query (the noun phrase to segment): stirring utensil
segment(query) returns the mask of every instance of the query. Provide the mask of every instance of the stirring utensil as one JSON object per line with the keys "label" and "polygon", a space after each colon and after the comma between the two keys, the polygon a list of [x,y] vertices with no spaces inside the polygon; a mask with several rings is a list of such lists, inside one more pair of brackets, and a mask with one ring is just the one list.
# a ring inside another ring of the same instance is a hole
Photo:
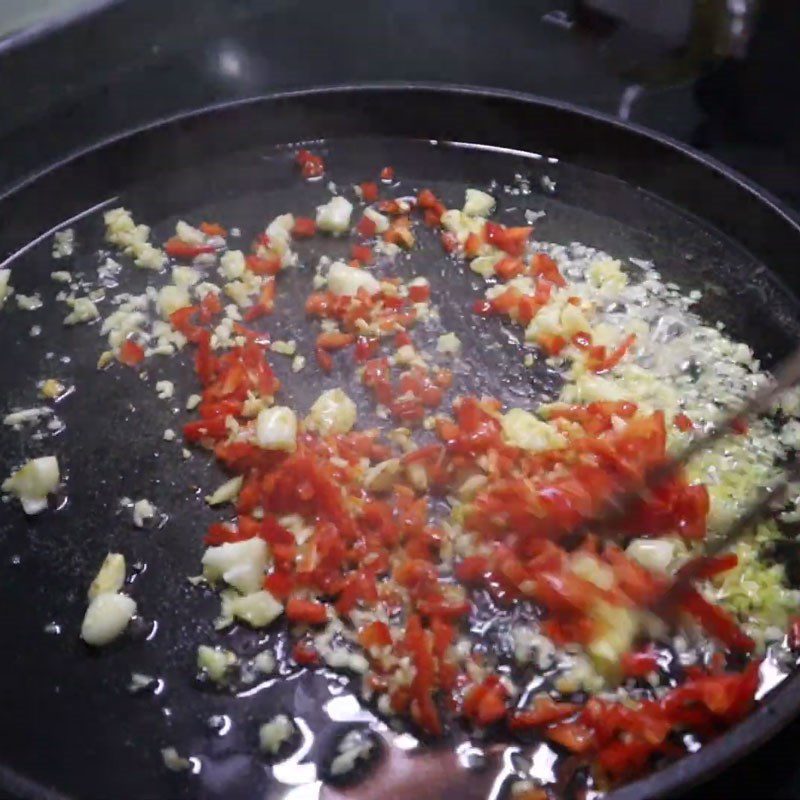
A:
{"label": "stirring utensil", "polygon": [[[610,497],[604,510],[592,521],[606,524],[624,517],[631,507],[666,480],[673,476],[695,456],[712,446],[732,431],[741,420],[762,414],[769,410],[777,398],[800,381],[800,348],[796,348],[777,368],[771,381],[748,398],[734,411],[729,413],[704,434],[694,439],[675,456],[645,471],[643,475],[630,481]],[[737,542],[756,522],[775,511],[778,503],[786,498],[792,481],[800,479],[800,466],[797,462],[787,465],[783,477],[760,491],[757,499],[719,534],[704,543],[701,553],[681,571],[659,601],[659,606],[678,596],[697,578],[703,567],[703,562],[724,552]]]}

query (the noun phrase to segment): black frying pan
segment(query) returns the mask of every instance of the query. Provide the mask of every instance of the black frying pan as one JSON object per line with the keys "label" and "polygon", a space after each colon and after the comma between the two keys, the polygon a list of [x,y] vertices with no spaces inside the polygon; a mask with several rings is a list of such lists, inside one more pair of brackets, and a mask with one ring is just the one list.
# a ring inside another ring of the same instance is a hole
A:
{"label": "black frying pan", "polygon": [[[12,267],[18,292],[42,291],[44,311],[0,313],[0,393],[5,407],[33,404],[36,379],[57,376],[78,388],[58,409],[68,428],[52,442],[37,444],[8,430],[0,431],[0,472],[26,457],[55,450],[68,473],[67,508],[26,521],[14,506],[0,506],[0,710],[0,787],[14,797],[96,799],[189,798],[318,797],[315,788],[292,789],[291,782],[322,777],[337,735],[370,719],[352,706],[345,679],[297,671],[243,699],[197,689],[192,680],[194,647],[209,639],[217,601],[182,580],[198,570],[202,534],[212,515],[187,483],[211,489],[220,476],[202,455],[184,463],[178,446],[167,447],[160,437],[165,426],[178,429],[186,414],[157,399],[151,387],[156,375],[174,378],[182,400],[193,386],[187,359],[149,366],[150,383],[130,371],[95,372],[100,340],[90,326],[65,331],[48,274],[54,269],[93,270],[102,233],[101,208],[122,202],[166,239],[177,218],[212,219],[243,227],[243,243],[269,218],[287,209],[312,208],[325,196],[324,187],[302,184],[293,173],[286,144],[321,139],[333,179],[343,184],[357,182],[390,162],[408,188],[430,185],[455,205],[467,184],[510,183],[517,172],[531,178],[531,195],[504,199],[501,216],[517,220],[523,207],[547,210],[536,235],[554,241],[581,240],[617,255],[652,259],[684,289],[706,288],[701,312],[728,325],[733,335],[749,342],[768,364],[786,353],[798,337],[796,253],[800,250],[800,229],[769,196],[730,171],[661,137],[595,114],[519,95],[427,86],[381,86],[298,93],[233,104],[164,122],[101,145],[42,173],[0,199],[0,255]],[[557,389],[557,379],[545,370],[523,371],[515,345],[499,327],[477,330],[463,309],[472,290],[446,261],[415,258],[410,265],[453,300],[442,307],[445,326],[467,340],[472,372],[458,379],[507,399],[545,397]],[[420,752],[388,751],[354,787],[325,788],[322,797],[487,795],[503,759],[499,747],[487,747],[486,768],[471,772],[457,766],[449,747]],[[771,694],[747,721],[698,753],[614,794],[617,799],[662,797],[713,774],[771,736],[800,709],[800,679],[792,677]],[[86,587],[106,550],[117,548],[146,567],[131,587],[145,619],[126,641],[99,654],[89,653],[77,638]],[[257,725],[280,710],[299,715],[314,733],[304,772],[276,780],[269,766],[254,754]],[[137,533],[117,501],[122,495],[150,498],[171,517],[161,529]],[[284,369],[289,400],[302,406],[325,387],[348,381],[309,373],[294,379]],[[51,262],[47,232],[73,218],[79,245],[73,261]],[[203,759],[200,775],[173,775],[164,770],[158,749],[169,744]],[[126,689],[131,669],[161,676],[165,691],[131,698]],[[281,311],[270,322],[278,334],[309,338],[301,319]],[[235,634],[236,646],[247,653],[276,637]],[[232,731],[221,737],[206,725],[211,714],[231,716]],[[60,636],[43,631],[52,620],[62,626]],[[287,283],[284,291],[302,297],[302,285]],[[545,175],[557,184],[553,194],[540,181]],[[34,323],[43,327],[37,338],[26,333]],[[486,350],[487,341],[502,341],[498,350]]]}

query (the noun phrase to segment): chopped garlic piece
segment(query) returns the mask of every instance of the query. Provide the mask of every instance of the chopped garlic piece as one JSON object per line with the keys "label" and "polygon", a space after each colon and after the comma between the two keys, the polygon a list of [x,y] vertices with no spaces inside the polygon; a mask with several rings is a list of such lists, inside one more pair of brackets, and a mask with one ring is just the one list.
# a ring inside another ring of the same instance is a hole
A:
{"label": "chopped garlic piece", "polygon": [[85,614],[81,628],[81,638],[88,644],[94,646],[104,646],[116,639],[125,629],[136,612],[136,602],[126,595],[116,592],[104,592],[97,595],[90,603]]}
{"label": "chopped garlic piece", "polygon": [[259,446],[266,449],[287,451],[292,452],[296,449],[297,427],[297,418],[295,414],[290,408],[283,406],[275,406],[260,411],[256,420],[256,440]]}
{"label": "chopped garlic piece", "polygon": [[157,307],[160,314],[166,321],[170,315],[179,309],[191,305],[191,301],[188,290],[185,286],[181,286],[169,284],[162,287],[158,292]]}
{"label": "chopped garlic piece", "polygon": [[70,326],[90,321],[99,318],[99,312],[94,302],[88,297],[82,297],[66,301],[71,308],[71,312],[64,318],[64,325]]}
{"label": "chopped garlic piece", "polygon": [[167,259],[163,252],[148,242],[150,231],[148,226],[135,224],[130,212],[121,207],[105,212],[104,217],[106,228],[106,240],[122,249],[125,253],[133,256],[135,265],[144,268],[158,270],[163,267]]}
{"label": "chopped garlic piece", "polygon": [[206,244],[206,236],[202,231],[190,225],[181,219],[176,225],[175,230],[177,236],[181,241],[191,245],[200,246]]}
{"label": "chopped garlic piece", "polygon": [[9,282],[11,274],[11,269],[0,269],[0,309],[3,306],[7,298],[14,292]]}
{"label": "chopped garlic piece", "polygon": [[569,338],[580,332],[587,333],[591,333],[591,326],[582,309],[578,306],[568,303],[563,306],[560,321],[561,323],[562,335]]}
{"label": "chopped garlic piece", "polygon": [[68,271],[61,270],[57,271],[51,272],[50,276],[53,281],[61,283],[69,283],[72,279],[72,274]]}
{"label": "chopped garlic piece", "polygon": [[587,275],[591,284],[595,287],[618,292],[625,288],[628,282],[628,278],[621,268],[621,263],[617,260],[606,258],[595,260],[588,269]]}
{"label": "chopped garlic piece", "polygon": [[192,769],[192,765],[190,760],[179,755],[177,751],[174,747],[168,747],[161,750],[162,759],[166,768],[174,772],[180,772]]}
{"label": "chopped garlic piece", "polygon": [[47,495],[55,491],[59,483],[60,477],[58,462],[56,456],[46,456],[30,460],[2,483],[2,491],[15,494],[20,501],[26,514],[32,515],[42,512],[47,506]]}
{"label": "chopped garlic piece", "polygon": [[354,268],[340,261],[336,261],[332,264],[328,273],[328,288],[334,294],[340,296],[352,296],[357,294],[359,290],[363,288],[372,296],[382,290],[379,281],[367,271],[360,268]]}
{"label": "chopped garlic piece", "polygon": [[651,539],[639,538],[631,541],[626,548],[626,554],[631,558],[647,569],[654,572],[666,572],[675,556],[676,543],[668,539]]}
{"label": "chopped garlic piece", "polygon": [[153,676],[138,672],[132,672],[127,688],[128,692],[132,694],[136,694],[152,687],[158,680]]}
{"label": "chopped garlic piece", "polygon": [[347,733],[340,742],[337,748],[338,754],[332,761],[330,765],[330,772],[333,777],[345,774],[354,769],[356,762],[360,759],[368,759],[373,748],[373,741],[363,730],[355,729]]}
{"label": "chopped garlic piece", "polygon": [[563,448],[566,444],[566,439],[554,427],[539,419],[531,413],[518,408],[512,408],[501,417],[501,425],[504,438],[508,443],[521,448],[535,452],[546,450]]}
{"label": "chopped garlic piece", "polygon": [[75,236],[73,228],[69,228],[55,232],[53,237],[53,241],[51,254],[54,259],[60,259],[72,255],[74,251]]}
{"label": "chopped garlic piece", "polygon": [[286,341],[280,340],[275,340],[270,347],[271,351],[288,356],[294,356],[296,351],[296,342],[293,340]]}
{"label": "chopped garlic piece", "polygon": [[238,280],[228,282],[224,286],[224,292],[229,297],[240,307],[248,307],[251,303],[251,295],[255,293],[254,288],[249,286],[245,282]]}
{"label": "chopped garlic piece", "polygon": [[367,207],[364,211],[364,216],[370,220],[375,224],[377,233],[383,233],[389,229],[390,225],[389,218],[371,207]]}
{"label": "chopped garlic piece", "polygon": [[461,341],[454,333],[449,332],[438,337],[437,344],[437,352],[454,356],[456,356],[460,353],[461,347]]}
{"label": "chopped garlic piece", "polygon": [[270,241],[270,247],[275,250],[278,254],[282,255],[288,251],[291,241],[291,232],[295,223],[295,219],[292,213],[280,215],[273,220],[266,229],[266,233]]}
{"label": "chopped garlic piece", "polygon": [[295,355],[292,361],[291,368],[294,373],[301,371],[306,365],[306,358],[301,355]]}
{"label": "chopped garlic piece", "polygon": [[133,504],[132,509],[133,522],[136,527],[140,528],[144,526],[145,521],[152,519],[155,515],[155,507],[146,499],[140,499]]}
{"label": "chopped garlic piece", "polygon": [[197,652],[197,668],[213,682],[219,684],[224,683],[227,679],[230,668],[236,664],[237,660],[236,655],[229,650],[224,649],[220,647],[213,647],[206,645],[199,645]]}
{"label": "chopped garlic piece", "polygon": [[335,196],[327,203],[317,207],[316,219],[317,227],[322,231],[332,233],[336,235],[346,233],[349,227],[351,214],[354,206],[345,198],[341,196]]}
{"label": "chopped garlic piece", "polygon": [[28,295],[18,294],[16,296],[17,305],[21,310],[32,311],[37,310],[43,306],[43,302],[41,298],[38,294]]}
{"label": "chopped garlic piece", "polygon": [[218,487],[212,494],[205,497],[206,502],[212,506],[220,505],[235,500],[241,488],[243,481],[243,476],[240,475],[230,479]]}
{"label": "chopped garlic piece", "polygon": [[230,604],[230,611],[233,617],[242,621],[254,628],[266,627],[283,613],[283,606],[267,590],[261,590],[233,599]]}
{"label": "chopped garlic piece", "polygon": [[623,654],[630,651],[639,629],[637,614],[631,609],[617,606],[601,601],[594,605],[593,614],[596,630],[601,631],[586,647],[595,667],[603,675],[617,679],[620,669],[620,660]]}
{"label": "chopped garlic piece", "polygon": [[232,250],[223,254],[220,260],[219,273],[229,281],[235,280],[241,278],[246,269],[246,263],[244,255],[241,250]]}
{"label": "chopped garlic piece", "polygon": [[533,662],[537,668],[542,671],[549,669],[552,665],[556,654],[555,646],[550,639],[534,630],[529,624],[516,626],[512,631],[512,636],[514,643],[514,657],[518,664],[523,665]]}
{"label": "chopped garlic piece", "polygon": [[367,471],[364,476],[363,481],[364,488],[370,491],[378,493],[390,491],[403,469],[400,460],[396,458],[392,458],[381,462],[371,467]]}
{"label": "chopped garlic piece", "polygon": [[201,277],[201,273],[196,269],[186,266],[174,266],[172,269],[172,278],[173,282],[176,286],[188,289],[198,283]]}
{"label": "chopped garlic piece", "polygon": [[259,731],[259,742],[262,752],[268,753],[274,755],[280,750],[281,746],[293,736],[295,731],[295,727],[289,717],[283,714],[278,714],[271,721],[260,726]]}
{"label": "chopped garlic piece", "polygon": [[471,188],[466,189],[465,203],[463,209],[463,213],[470,216],[487,217],[495,210],[496,202],[493,196],[485,192]]}
{"label": "chopped garlic piece", "polygon": [[39,391],[42,396],[49,399],[54,399],[60,396],[65,390],[65,386],[60,381],[50,378],[52,379],[46,379],[41,385]]}
{"label": "chopped garlic piece", "polygon": [[398,348],[395,357],[395,363],[406,366],[413,364],[418,361],[418,355],[412,344],[406,344]]}
{"label": "chopped garlic piece", "polygon": [[166,380],[156,381],[155,387],[157,395],[160,399],[171,399],[174,395],[174,385],[172,381]]}
{"label": "chopped garlic piece", "polygon": [[495,265],[501,260],[503,253],[496,254],[478,256],[470,262],[470,269],[485,278],[491,278],[495,276]]}
{"label": "chopped garlic piece", "polygon": [[257,654],[253,660],[253,665],[256,670],[264,674],[271,674],[276,669],[276,660],[274,655],[270,651],[266,650]]}
{"label": "chopped garlic piece", "polygon": [[306,420],[306,425],[311,429],[318,431],[322,435],[348,433],[355,424],[357,416],[357,409],[355,404],[343,390],[337,388],[323,392],[311,407],[309,415]]}
{"label": "chopped garlic piece", "polygon": [[31,422],[37,422],[41,417],[48,416],[54,412],[48,407],[36,407],[10,413],[4,417],[3,422],[7,426],[17,427],[23,424]]}
{"label": "chopped garlic piece", "polygon": [[572,572],[584,580],[605,591],[611,590],[615,584],[615,578],[613,570],[608,565],[603,563],[592,554],[578,551],[572,555],[569,566]]}
{"label": "chopped garlic piece", "polygon": [[204,577],[211,582],[221,580],[245,594],[258,590],[262,586],[264,571],[268,562],[268,549],[265,541],[256,537],[242,541],[225,543],[221,545],[207,548],[202,559]]}
{"label": "chopped garlic piece", "polygon": [[93,580],[88,590],[88,599],[92,600],[99,595],[108,592],[116,593],[121,589],[125,581],[126,565],[124,556],[119,553],[108,553],[105,558],[97,574]]}
{"label": "chopped garlic piece", "polygon": [[192,410],[198,406],[202,401],[201,395],[197,394],[191,394],[187,399],[185,406],[187,410]]}

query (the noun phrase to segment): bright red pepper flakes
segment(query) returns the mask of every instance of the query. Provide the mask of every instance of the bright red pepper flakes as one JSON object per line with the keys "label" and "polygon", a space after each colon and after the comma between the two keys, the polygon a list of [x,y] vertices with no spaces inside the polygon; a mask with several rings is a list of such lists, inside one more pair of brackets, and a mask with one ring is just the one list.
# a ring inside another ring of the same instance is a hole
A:
{"label": "bright red pepper flakes", "polygon": [[490,675],[482,683],[474,685],[465,695],[462,707],[462,714],[466,717],[473,720],[483,727],[496,723],[505,717],[507,692],[496,675]]}
{"label": "bright red pepper flakes", "polygon": [[371,203],[377,201],[379,192],[378,185],[374,182],[364,182],[359,185],[362,199],[365,203]]}
{"label": "bright red pepper flakes", "polygon": [[164,250],[168,256],[181,260],[190,260],[201,254],[215,252],[214,246],[210,245],[200,245],[190,244],[176,237],[171,237],[164,245]]}
{"label": "bright red pepper flakes", "polygon": [[390,646],[392,642],[391,632],[388,625],[382,621],[377,620],[368,624],[360,630],[358,635],[359,643],[365,648]]}
{"label": "bright red pepper flakes", "polygon": [[749,424],[746,418],[738,417],[731,424],[731,430],[735,433],[742,435],[748,434],[749,428]]}
{"label": "bright red pepper flakes", "polygon": [[657,653],[650,651],[642,651],[625,653],[622,658],[621,663],[622,672],[625,676],[635,678],[645,678],[652,673],[659,671],[659,663]]}
{"label": "bright red pepper flakes", "polygon": [[246,255],[245,260],[248,269],[254,273],[261,276],[273,276],[278,274],[282,268],[281,258],[276,255],[272,255],[265,257],[261,257],[254,255]]}
{"label": "bright red pepper flakes", "polygon": [[209,324],[215,316],[221,313],[223,309],[222,304],[217,294],[210,290],[200,301],[200,306],[198,315],[198,319],[201,324]]}
{"label": "bright red pepper flakes", "polygon": [[354,342],[355,338],[354,334],[339,332],[330,332],[326,333],[321,333],[317,338],[317,347],[327,351],[336,350],[341,349],[348,346]]}
{"label": "bright red pepper flakes", "polygon": [[608,353],[606,347],[600,346],[590,348],[587,360],[587,368],[592,371],[600,374],[609,371],[620,362],[635,342],[636,339],[635,334],[630,334],[612,351]]}
{"label": "bright red pepper flakes", "polygon": [[508,281],[523,274],[525,268],[521,258],[509,257],[501,258],[494,266],[494,271],[499,278],[504,281]]}
{"label": "bright red pepper flakes", "polygon": [[464,248],[466,257],[470,259],[477,257],[480,253],[482,245],[480,237],[476,233],[471,233],[466,237]]}
{"label": "bright red pepper flakes", "polygon": [[351,258],[365,265],[372,264],[374,254],[371,248],[367,246],[352,244],[350,252]]}
{"label": "bright red pepper flakes", "polygon": [[398,348],[405,346],[412,345],[413,343],[411,337],[407,331],[399,331],[395,336],[395,346]]}
{"label": "bright red pepper flakes", "polygon": [[429,227],[439,227],[441,223],[441,216],[447,210],[442,202],[438,200],[432,191],[428,189],[424,189],[420,191],[417,200],[417,205],[424,213],[423,217],[425,225]]}
{"label": "bright red pepper flakes", "polygon": [[508,227],[488,221],[484,225],[484,237],[487,243],[491,244],[504,251],[509,255],[517,257],[523,255],[525,246],[533,230],[532,227]]}
{"label": "bright red pepper flakes", "polygon": [[432,190],[425,188],[420,191],[417,198],[418,206],[423,209],[433,209],[438,206],[439,202]]}
{"label": "bright red pepper flakes", "polygon": [[676,427],[683,432],[688,432],[694,430],[694,425],[691,419],[684,413],[681,412],[676,414],[673,421]]}
{"label": "bright red pepper flakes", "polygon": [[331,372],[333,365],[333,361],[329,352],[325,349],[318,346],[315,351],[315,355],[317,362],[323,371],[328,373]]}
{"label": "bright red pepper flakes", "polygon": [[451,254],[457,250],[458,246],[458,239],[452,232],[443,232],[440,238],[443,249],[449,254]]}
{"label": "bright red pepper flakes", "polygon": [[217,223],[201,222],[199,228],[205,235],[210,237],[217,236],[225,238],[228,234],[227,230],[224,227]]}
{"label": "bright red pepper flakes", "polygon": [[[394,641],[387,625],[375,622],[358,632],[363,647],[389,647],[411,658],[415,668],[414,684],[389,692],[390,705],[436,736],[443,729],[438,702],[451,709],[468,680],[448,658],[457,620],[471,609],[467,598],[448,594],[437,577],[437,532],[427,517],[426,499],[401,483],[388,503],[353,486],[352,465],[366,457],[373,461],[388,459],[392,451],[359,432],[335,442],[304,435],[294,455],[268,453],[245,442],[228,442],[227,416],[241,417],[245,396],[256,380],[260,394],[278,389],[262,348],[216,355],[209,347],[209,332],[199,326],[217,311],[214,303],[177,311],[170,319],[198,343],[197,370],[205,387],[201,414],[211,415],[186,426],[187,440],[215,443],[220,462],[248,478],[238,498],[239,524],[213,526],[208,535],[214,543],[261,535],[270,542],[275,565],[263,585],[286,602],[286,617],[300,624],[324,625],[330,611],[324,602],[305,598],[307,592],[330,598],[339,614],[379,602],[377,576],[388,574],[406,593],[411,612],[402,641]],[[532,515],[543,536],[535,546],[501,527],[507,516],[523,527],[532,524],[530,482],[501,485],[515,477],[509,467],[520,460],[504,451],[495,402],[466,397],[454,408],[455,422],[440,418],[435,425],[440,442],[408,454],[402,462],[422,468],[430,485],[451,492],[455,475],[477,457],[491,458],[494,479],[477,495],[467,524],[482,537],[489,553],[455,566],[458,580],[496,590],[501,574],[505,596],[512,599],[534,569],[539,577],[535,600],[548,608],[548,623],[566,643],[583,640],[594,631],[591,617],[570,618],[595,589],[569,571],[567,554],[558,543],[558,532],[578,521],[573,508],[559,500],[577,489],[591,505],[609,494],[616,469],[641,470],[663,457],[666,438],[663,415],[634,420],[635,404],[593,404],[557,412],[587,430],[586,450],[600,465],[572,475],[568,452],[533,457],[529,480],[552,502],[544,516]],[[755,688],[751,672],[727,675],[721,662],[710,676],[698,670],[686,685],[668,695],[669,714],[643,702],[636,712],[606,704],[598,714],[590,703],[583,707],[555,703],[509,714],[504,687],[492,676],[466,692],[471,718],[483,726],[509,718],[509,725],[544,727],[544,736],[576,752],[592,753],[610,774],[628,774],[657,752],[668,733],[698,711],[713,722],[747,713]],[[374,358],[381,344],[377,338],[355,337],[356,319],[371,320],[370,313],[381,313],[390,325],[403,318],[403,299],[391,296],[340,298],[319,292],[306,303],[308,312],[338,320],[348,331],[321,335],[317,354],[324,369],[333,366],[328,351],[355,342],[354,357],[364,362],[363,382],[403,420],[418,420],[452,382],[450,371],[407,370],[394,387],[388,359]],[[635,524],[692,537],[704,529],[708,500],[676,478],[662,497],[637,512]],[[601,541],[591,551],[613,571],[617,590],[633,605],[646,602],[664,588],[617,548]],[[485,313],[534,314],[558,279],[546,262],[534,297],[510,290],[481,308]],[[683,605],[715,638],[744,650],[749,644],[732,620],[689,595]],[[299,513],[316,519],[312,549],[300,553],[291,536],[269,516],[261,523],[246,515],[258,506],[274,509],[274,513]],[[292,651],[300,665],[318,664],[319,654],[303,640]],[[376,673],[367,677],[375,692],[389,691],[388,676]],[[705,575],[731,566],[729,559],[701,565]],[[610,422],[613,415],[628,419],[630,428],[619,434]],[[593,356],[605,366],[616,353],[594,351]],[[395,346],[411,343],[407,331],[395,333]],[[347,504],[350,491],[358,491],[358,514]],[[523,235],[502,230],[511,249]],[[364,537],[371,542],[367,550],[356,551]],[[257,334],[244,330],[250,347]],[[433,202],[420,192],[419,206]],[[419,302],[419,294],[410,291],[409,301]]]}
{"label": "bright red pepper flakes", "polygon": [[316,232],[316,221],[307,217],[296,217],[291,231],[293,238],[300,239],[313,237]]}
{"label": "bright red pepper flakes", "polygon": [[477,314],[483,316],[487,316],[493,313],[494,309],[491,301],[484,299],[476,299],[472,305],[472,311]]}
{"label": "bright red pepper flakes", "polygon": [[303,642],[298,642],[293,646],[292,653],[292,657],[299,666],[317,666],[320,662],[320,658],[318,652],[310,645]]}
{"label": "bright red pepper flakes", "polygon": [[328,620],[328,614],[326,606],[322,603],[293,597],[289,599],[285,609],[286,614],[289,620],[296,623],[305,623],[311,625],[320,625],[325,624]]}
{"label": "bright red pepper flakes", "polygon": [[[537,276],[545,279],[554,285],[562,288],[567,285],[566,281],[561,274],[556,262],[549,255],[538,253],[533,256],[531,265],[533,274]],[[579,299],[575,298],[579,304]]]}
{"label": "bright red pepper flakes", "polygon": [[302,176],[308,179],[313,178],[317,178],[323,175],[325,170],[324,160],[319,156],[315,155],[306,149],[301,149],[295,156],[296,163],[300,166]]}
{"label": "bright red pepper flakes", "polygon": [[568,718],[576,714],[582,708],[578,704],[558,702],[547,695],[542,694],[534,697],[533,704],[527,708],[516,711],[509,719],[509,728],[513,731],[525,731],[542,727]]}
{"label": "bright red pepper flakes", "polygon": [[408,287],[409,298],[415,303],[428,301],[430,297],[430,284],[413,284]]}
{"label": "bright red pepper flakes", "polygon": [[375,236],[377,232],[377,225],[373,220],[365,216],[363,216],[356,226],[356,232],[365,238],[371,238]]}
{"label": "bright red pepper flakes", "polygon": [[567,344],[567,342],[565,338],[559,335],[547,334],[540,334],[536,341],[549,356],[554,356],[559,354]]}
{"label": "bright red pepper flakes", "polygon": [[145,355],[145,351],[138,343],[131,339],[126,339],[121,346],[118,355],[118,360],[127,366],[136,366],[144,360]]}
{"label": "bright red pepper flakes", "polygon": [[377,353],[380,345],[379,340],[374,338],[370,339],[365,337],[358,337],[356,341],[355,350],[355,360],[358,362],[363,362],[367,360]]}
{"label": "bright red pepper flakes", "polygon": [[788,646],[794,651],[800,650],[800,617],[796,616],[790,620],[788,639]]}

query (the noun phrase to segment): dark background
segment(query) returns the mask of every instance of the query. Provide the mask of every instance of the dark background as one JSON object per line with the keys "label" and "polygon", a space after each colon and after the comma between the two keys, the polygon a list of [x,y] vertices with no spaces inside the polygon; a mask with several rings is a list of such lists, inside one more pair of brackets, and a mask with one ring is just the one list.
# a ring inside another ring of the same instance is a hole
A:
{"label": "dark background", "polygon": [[[679,16],[689,1],[603,0],[592,10],[569,1],[420,0],[322,3],[317,0],[116,0],[92,3],[93,10],[0,39],[0,192],[37,170],[89,144],[156,119],[209,104],[284,89],[363,81],[441,81],[521,90],[590,107],[657,129],[711,154],[767,187],[794,211],[800,210],[800,4],[795,0],[763,2],[734,53],[702,35],[702,14],[720,3],[697,0],[686,30],[672,30],[661,20],[625,24],[631,5],[664,7]],[[800,800],[800,726],[798,722],[777,739],[693,794],[692,798]],[[1,735],[13,735],[13,720],[4,720]]]}

